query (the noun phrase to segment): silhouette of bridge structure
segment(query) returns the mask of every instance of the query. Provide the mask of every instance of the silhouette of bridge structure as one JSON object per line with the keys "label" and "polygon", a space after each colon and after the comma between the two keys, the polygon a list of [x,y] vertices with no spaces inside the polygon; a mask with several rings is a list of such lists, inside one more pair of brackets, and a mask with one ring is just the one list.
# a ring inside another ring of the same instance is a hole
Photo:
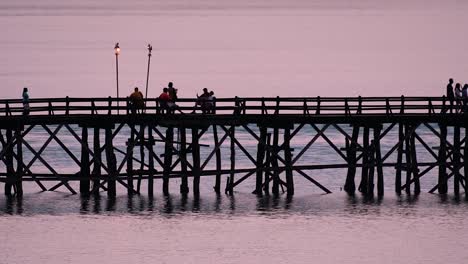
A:
{"label": "silhouette of bridge structure", "polygon": [[[31,99],[29,113],[25,116],[21,100],[0,100],[0,133],[1,149],[0,182],[4,183],[5,195],[22,195],[24,181],[32,181],[43,191],[64,188],[75,194],[79,192],[83,194],[106,192],[111,197],[117,196],[117,185],[123,186],[130,195],[142,193],[141,182],[146,181],[147,194],[153,196],[155,179],[162,179],[162,193],[168,196],[171,179],[180,179],[178,189],[183,194],[192,193],[199,196],[201,180],[213,180],[214,191],[232,194],[237,186],[249,178],[253,179],[252,192],[257,195],[286,193],[293,196],[297,177],[303,178],[326,193],[331,192],[328,188],[310,175],[310,171],[328,169],[347,169],[346,180],[342,183],[346,192],[353,193],[357,190],[367,195],[384,195],[384,184],[392,184],[396,193],[419,193],[421,189],[420,179],[432,170],[439,170],[431,192],[448,193],[449,178],[453,178],[453,193],[459,195],[461,191],[468,193],[467,138],[468,115],[463,109],[464,102],[450,102],[446,97],[389,97],[239,98],[217,98],[212,107],[201,112],[194,99],[178,99],[178,111],[172,112],[164,108],[159,99],[145,99],[145,108],[134,115],[129,98],[55,98]],[[317,165],[303,157],[310,157],[308,151],[319,141],[326,142],[341,162],[327,161]],[[76,169],[73,173],[61,173],[54,163],[46,160],[43,155],[52,142],[59,147],[55,155],[67,157]],[[291,142],[300,135],[307,135],[308,142],[292,149]],[[420,133],[421,129],[429,133],[431,139],[436,139],[437,145],[430,144]],[[243,155],[251,167],[241,166],[237,163],[239,155]],[[255,153],[245,147],[246,140],[256,144]],[[392,144],[388,151],[382,151],[381,144],[383,140]],[[431,161],[419,161],[419,155],[424,150]],[[332,139],[327,135],[331,129],[343,140]],[[75,142],[64,142],[63,131]],[[31,137],[32,131],[41,131],[42,137]],[[202,158],[200,148],[206,148],[208,155]],[[79,181],[79,190],[74,188],[72,181]],[[390,137],[391,131],[397,131],[396,137]],[[46,182],[52,182],[53,186],[46,188]],[[388,158],[396,155],[396,162]],[[79,146],[79,151],[73,150],[73,146]],[[38,165],[47,172],[37,170]],[[200,112],[192,114],[193,109]]]}

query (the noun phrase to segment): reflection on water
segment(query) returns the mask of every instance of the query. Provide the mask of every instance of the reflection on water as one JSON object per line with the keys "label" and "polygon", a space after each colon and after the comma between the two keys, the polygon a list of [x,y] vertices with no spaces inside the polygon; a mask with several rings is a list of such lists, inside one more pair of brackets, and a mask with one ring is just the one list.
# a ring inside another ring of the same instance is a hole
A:
{"label": "reflection on water", "polygon": [[453,208],[463,214],[468,207],[467,199],[455,196],[430,194],[412,195],[396,195],[388,194],[384,197],[369,197],[358,195],[349,195],[342,193],[326,195],[314,195],[294,197],[284,196],[271,196],[257,197],[253,195],[240,194],[236,195],[218,195],[198,196],[176,195],[151,197],[143,196],[120,196],[116,198],[109,198],[105,195],[80,196],[76,195],[64,195],[60,193],[42,193],[40,194],[28,194],[23,197],[4,197],[0,199],[0,216],[15,215],[29,216],[42,215],[72,215],[76,214],[87,215],[133,215],[180,216],[196,214],[200,215],[227,216],[237,215],[241,216],[264,215],[271,216],[280,215],[284,216],[291,215],[323,215],[334,214],[342,216],[359,215],[378,215],[382,213],[402,213],[407,214],[416,211],[424,214],[431,212],[443,211],[448,208]]}

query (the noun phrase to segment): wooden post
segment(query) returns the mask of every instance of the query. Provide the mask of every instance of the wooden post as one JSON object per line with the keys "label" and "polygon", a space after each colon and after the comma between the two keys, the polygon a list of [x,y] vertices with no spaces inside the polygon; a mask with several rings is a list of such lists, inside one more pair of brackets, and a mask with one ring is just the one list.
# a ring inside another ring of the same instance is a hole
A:
{"label": "wooden post", "polygon": [[258,171],[256,173],[256,187],[254,193],[255,194],[259,196],[262,196],[263,192],[262,191],[263,171],[264,167],[265,147],[266,143],[267,129],[266,127],[260,126],[259,128],[260,132],[260,136],[259,141],[257,145],[257,167]]}
{"label": "wooden post", "polygon": [[163,194],[167,196],[168,194],[169,196],[169,179],[171,170],[172,162],[172,158],[173,136],[173,131],[174,131],[173,127],[167,127],[166,131],[165,144],[164,160],[163,177]]}
{"label": "wooden post", "polygon": [[18,197],[22,197],[23,195],[23,191],[22,182],[24,162],[23,161],[23,154],[22,143],[23,139],[21,135],[21,129],[17,128],[15,131],[15,135],[17,143],[17,152],[16,154],[17,158],[16,189],[16,193]]}
{"label": "wooden post", "polygon": [[349,193],[352,194],[354,193],[356,189],[355,184],[356,162],[356,155],[357,143],[359,135],[359,130],[360,130],[359,126],[355,125],[354,127],[353,125],[352,137],[351,141],[349,145],[349,149],[347,149],[348,161],[348,169],[344,190]]}
{"label": "wooden post", "polygon": [[454,146],[453,154],[453,158],[454,178],[454,192],[456,196],[459,196],[460,188],[460,180],[461,182],[460,175],[460,154],[461,150],[460,137],[460,128],[457,124],[454,127],[454,143],[453,148]]}
{"label": "wooden post", "polygon": [[410,137],[411,153],[411,158],[412,166],[411,168],[413,176],[414,182],[414,193],[419,195],[420,191],[419,169],[417,158],[416,144],[415,135],[416,131],[413,129]]}
{"label": "wooden post", "polygon": [[101,156],[100,139],[100,129],[98,128],[94,128],[93,145],[94,161],[92,174],[95,178],[93,181],[93,186],[92,191],[94,194],[98,194],[100,189],[100,182],[99,177],[101,177],[101,168],[102,160]]}
{"label": "wooden post", "polygon": [[179,127],[180,139],[180,147],[179,154],[181,161],[181,170],[182,174],[181,179],[180,193],[184,195],[188,194],[189,190],[188,184],[187,173],[187,164],[183,161],[187,161],[186,138],[186,129],[185,127],[181,127],[180,129]]}
{"label": "wooden post", "polygon": [[140,193],[141,187],[141,180],[143,176],[144,165],[145,161],[145,144],[144,146],[145,138],[145,127],[144,125],[140,125],[139,137],[138,140],[140,148],[140,170],[137,182],[137,192]]}
{"label": "wooden post", "polygon": [[230,129],[231,138],[230,143],[230,167],[229,186],[228,191],[231,196],[233,193],[234,175],[236,174],[234,173],[235,167],[235,161],[236,163],[235,154],[235,143],[234,139],[235,135],[235,125],[232,125]]}
{"label": "wooden post", "polygon": [[439,124],[440,130],[440,144],[438,156],[439,169],[438,186],[438,192],[441,194],[446,194],[448,190],[447,182],[446,163],[446,144],[447,130],[447,126],[444,124]]}
{"label": "wooden post", "polygon": [[[267,133],[266,138],[266,153],[265,162],[266,168],[271,168],[271,133]],[[266,195],[269,195],[270,191],[269,185],[270,177],[270,172],[271,174],[270,170],[267,174],[267,172],[264,173],[264,187],[263,189]]]}
{"label": "wooden post", "polygon": [[128,184],[127,193],[129,195],[133,195],[134,186],[133,181],[133,149],[135,145],[135,138],[134,127],[136,127],[132,124],[130,124],[131,131],[130,132],[130,137],[127,143],[127,186]]}
{"label": "wooden post", "polygon": [[369,169],[368,175],[367,190],[367,194],[372,195],[373,195],[374,191],[374,182],[375,162],[375,153],[374,140],[371,140],[371,142],[369,150],[369,165],[368,169]]}
{"label": "wooden post", "polygon": [[294,195],[294,184],[293,180],[292,163],[291,164],[292,156],[290,144],[290,128],[289,130],[288,128],[284,130],[284,145],[283,143],[284,149],[284,154],[286,169],[286,179],[287,195],[289,196]]}
{"label": "wooden post", "polygon": [[200,192],[199,190],[200,180],[200,148],[199,143],[198,128],[193,127],[192,130],[192,147],[193,167],[193,178],[194,176],[193,183],[193,192],[194,196],[199,196]]}
{"label": "wooden post", "polygon": [[273,138],[272,155],[270,156],[271,160],[271,168],[273,169],[273,173],[274,177],[273,178],[273,182],[272,193],[275,195],[279,195],[279,175],[278,166],[279,168],[277,156],[279,152],[279,142],[278,144],[279,138],[279,129],[274,127],[273,132]]}
{"label": "wooden post", "polygon": [[[216,168],[217,174],[216,174],[214,190],[218,194],[220,193],[221,183],[221,173],[219,173],[221,169],[221,150],[219,147],[215,152],[216,164]],[[219,140],[217,130],[217,126],[215,125],[213,125],[213,133],[215,148],[218,146],[219,142]]]}
{"label": "wooden post", "polygon": [[88,142],[88,129],[85,125],[82,128],[82,134],[81,155],[81,160],[80,187],[80,193],[85,195],[89,194],[90,188],[90,163],[88,149],[89,149]]}
{"label": "wooden post", "polygon": [[405,151],[406,165],[405,170],[406,168],[406,177],[405,192],[409,194],[411,189],[411,184],[410,186],[411,181],[411,177],[413,169],[413,165],[411,159],[411,144],[410,137],[413,135],[410,135],[411,125],[407,124],[405,126],[405,136],[406,134],[405,141]]}
{"label": "wooden post", "polygon": [[401,123],[399,123],[398,141],[397,156],[396,172],[395,183],[395,191],[397,194],[401,194],[401,174],[402,162],[404,134],[404,125]]}
{"label": "wooden post", "polygon": [[12,195],[12,190],[15,174],[13,162],[13,148],[12,144],[10,145],[9,145],[13,140],[12,130],[7,128],[6,133],[6,138],[7,140],[5,146],[7,148],[5,154],[5,160],[7,173],[7,177],[4,188],[5,188],[5,195],[10,196]]}
{"label": "wooden post", "polygon": [[463,158],[464,162],[464,166],[465,192],[465,196],[468,197],[468,127],[465,127],[465,134],[464,153]]}
{"label": "wooden post", "polygon": [[[154,141],[152,133],[152,129],[151,125],[148,125],[148,138],[147,140],[142,142],[142,144],[147,146],[148,152],[148,197],[152,198],[154,194],[154,170],[155,172],[154,163],[154,151],[153,147]],[[144,163],[142,160],[142,164]],[[172,154],[171,157],[172,159]]]}
{"label": "wooden post", "polygon": [[369,127],[364,127],[363,140],[363,149],[362,162],[361,181],[359,187],[359,191],[365,194],[369,193],[368,192],[367,188],[368,184],[369,168]]}
{"label": "wooden post", "polygon": [[384,184],[383,169],[382,164],[381,149],[380,140],[381,130],[382,126],[377,126],[379,127],[374,128],[374,140],[375,160],[375,164],[377,168],[377,188],[378,196],[383,196],[384,192]]}
{"label": "wooden post", "polygon": [[111,128],[106,128],[105,130],[106,152],[106,158],[108,166],[109,174],[108,182],[107,187],[108,197],[113,198],[116,196],[116,157],[115,157],[113,145],[112,130]]}

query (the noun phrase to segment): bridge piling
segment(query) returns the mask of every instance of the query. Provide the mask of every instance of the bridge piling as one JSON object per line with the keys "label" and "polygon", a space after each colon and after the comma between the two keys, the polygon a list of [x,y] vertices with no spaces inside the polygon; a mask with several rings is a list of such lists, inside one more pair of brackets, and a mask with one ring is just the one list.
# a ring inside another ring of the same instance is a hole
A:
{"label": "bridge piling", "polygon": [[80,177],[81,175],[80,184],[80,193],[84,195],[88,195],[90,191],[90,165],[89,154],[88,149],[89,151],[88,138],[88,130],[87,126],[82,126],[82,133],[81,154],[81,163],[80,170],[81,168]]}
{"label": "bridge piling", "polygon": [[404,126],[405,125],[400,122],[398,125],[398,141],[397,154],[397,158],[395,182],[395,191],[398,195],[401,194],[401,182],[402,160],[403,156],[404,136]]}
{"label": "bridge piling", "polygon": [[100,180],[101,174],[102,160],[101,155],[102,157],[100,142],[100,129],[99,127],[95,127],[94,129],[93,144],[94,160],[93,165],[93,169],[92,174],[94,178],[93,183],[92,193],[94,194],[98,194],[100,189]]}
{"label": "bridge piling", "polygon": [[278,162],[279,148],[279,128],[275,127],[274,129],[273,127],[273,141],[271,161],[271,167],[273,170],[273,179],[272,192],[275,196],[279,195],[279,191],[280,179],[278,168],[279,166]]}
{"label": "bridge piling", "polygon": [[15,176],[15,174],[13,162],[14,157],[13,156],[13,136],[12,129],[7,129],[6,132],[6,143],[4,149],[5,147],[5,162],[7,174],[7,176],[4,188],[5,188],[5,193],[7,196],[11,196],[12,194],[13,183],[16,181]]}
{"label": "bridge piling", "polygon": [[454,130],[453,137],[454,138],[453,143],[454,141],[453,148],[453,160],[454,186],[454,194],[458,197],[460,194],[460,183],[461,179],[460,178],[460,154],[461,150],[460,137],[460,127],[458,126],[454,126]]}
{"label": "bridge piling", "polygon": [[186,129],[185,127],[181,127],[180,129],[179,127],[180,139],[180,143],[179,156],[181,160],[181,174],[182,172],[181,178],[180,193],[183,195],[187,195],[189,192],[188,182],[187,171],[187,157],[186,136]]}
{"label": "bridge piling", "polygon": [[411,182],[412,170],[413,166],[411,158],[411,139],[412,135],[410,134],[411,132],[411,128],[409,124],[405,124],[405,142],[404,153],[406,161],[406,166],[404,166],[405,172],[406,170],[406,175],[405,192],[410,195],[411,189]]}
{"label": "bridge piling", "polygon": [[17,162],[16,179],[15,184],[16,190],[16,194],[19,198],[23,196],[23,183],[22,178],[24,173],[23,166],[24,168],[23,153],[23,142],[22,144],[23,139],[21,135],[21,133],[22,129],[16,127],[15,132],[15,136],[17,143],[17,149],[16,158]]}
{"label": "bridge piling", "polygon": [[[465,197],[468,198],[468,127],[465,127],[465,134],[464,153],[463,157],[464,163],[464,173],[465,193]],[[460,150],[461,152],[461,149]]]}
{"label": "bridge piling", "polygon": [[164,160],[163,177],[163,193],[165,196],[169,195],[169,185],[170,175],[172,164],[173,146],[174,128],[172,127],[167,127],[166,129],[165,144]]}
{"label": "bridge piling", "polygon": [[[217,125],[213,125],[212,128],[213,135],[215,148],[216,148],[215,154],[216,164],[216,170],[219,172],[221,169],[221,149],[219,145],[219,140],[217,128]],[[219,173],[217,173],[215,177],[215,182],[214,191],[218,194],[220,193],[221,185],[221,174]]]}
{"label": "bridge piling", "polygon": [[[148,137],[148,138],[141,143],[144,145],[148,152],[148,187],[147,185],[148,191],[148,197],[152,198],[154,194],[154,174],[155,170],[154,161],[154,146],[153,131],[151,125],[147,125],[148,131],[147,133]],[[142,159],[142,163],[144,167],[144,163]],[[172,155],[170,155],[171,160],[172,159]],[[164,195],[169,195],[165,193],[164,193]],[[144,126],[142,129],[145,130]]]}
{"label": "bridge piling", "polygon": [[264,167],[265,169],[264,163],[266,144],[267,128],[263,126],[259,126],[260,135],[259,140],[257,146],[257,168],[259,169],[256,173],[256,187],[254,192],[252,192],[258,196],[262,196],[263,192],[262,189],[263,173]]}
{"label": "bridge piling", "polygon": [[358,190],[366,196],[369,192],[368,187],[369,167],[369,151],[370,153],[369,146],[369,127],[365,126],[364,128],[363,137],[362,163],[361,174],[361,179],[360,184]]}
{"label": "bridge piling", "polygon": [[375,160],[375,164],[377,168],[377,188],[378,196],[381,197],[384,195],[384,180],[382,163],[380,138],[382,126],[380,124],[379,126],[375,127],[373,133],[374,131],[374,142]]}
{"label": "bridge piling", "polygon": [[417,159],[416,144],[415,138],[416,132],[416,127],[415,127],[410,130],[412,131],[410,139],[411,150],[410,152],[412,165],[411,169],[413,177],[414,187],[414,194],[416,194],[416,195],[420,193],[420,185],[419,172],[419,168]]}
{"label": "bridge piling", "polygon": [[286,183],[287,195],[290,196],[294,195],[294,183],[292,167],[292,162],[291,164],[292,156],[292,151],[290,145],[290,130],[291,129],[288,128],[284,129],[284,144],[283,142],[284,150],[284,158],[286,169]]}
{"label": "bridge piling", "polygon": [[355,183],[356,165],[356,156],[360,127],[357,125],[353,125],[352,136],[352,137],[349,144],[349,148],[347,148],[348,168],[346,180],[344,187],[345,191],[353,195],[356,189]]}
{"label": "bridge piling", "polygon": [[200,183],[200,150],[199,139],[198,128],[196,127],[192,127],[192,147],[193,169],[193,195],[198,197],[200,194],[200,187],[199,189]]}
{"label": "bridge piling", "polygon": [[108,198],[112,198],[116,197],[116,159],[114,151],[113,142],[112,129],[108,126],[105,130],[106,152],[107,168],[108,166],[109,176],[107,182],[107,188]]}
{"label": "bridge piling", "polygon": [[230,128],[230,171],[229,182],[228,193],[231,195],[233,195],[234,182],[236,158],[235,143],[235,125],[232,125]]}
{"label": "bridge piling", "polygon": [[135,136],[134,127],[136,127],[132,124],[130,124],[130,137],[127,142],[127,153],[126,151],[127,158],[126,162],[127,168],[127,186],[128,186],[127,190],[127,194],[131,196],[134,192],[133,173],[133,161],[134,157],[133,155],[133,151],[135,144]]}
{"label": "bridge piling", "polygon": [[438,186],[438,192],[441,194],[446,194],[448,190],[447,181],[446,160],[447,156],[446,156],[447,134],[447,126],[444,124],[440,123],[439,125],[440,129],[440,142],[438,158],[439,169]]}

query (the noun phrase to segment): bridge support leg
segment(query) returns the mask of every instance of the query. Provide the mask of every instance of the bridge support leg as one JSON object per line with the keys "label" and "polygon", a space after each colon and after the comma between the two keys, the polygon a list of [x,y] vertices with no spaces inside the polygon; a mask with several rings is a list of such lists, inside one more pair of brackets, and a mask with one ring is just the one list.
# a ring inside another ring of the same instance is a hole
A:
{"label": "bridge support leg", "polygon": [[[217,131],[217,125],[213,125],[213,130],[214,144],[217,149],[215,152],[216,166],[216,170],[218,173],[221,169],[221,151],[220,147],[217,147],[220,144],[219,143],[219,139]],[[219,173],[216,174],[214,190],[218,195],[220,193],[221,185],[221,174]]]}
{"label": "bridge support leg", "polygon": [[108,166],[109,174],[108,184],[107,187],[108,197],[113,199],[116,195],[116,159],[114,151],[113,143],[112,130],[111,128],[106,128],[105,130],[106,152],[106,158]]}
{"label": "bridge support leg", "polygon": [[277,156],[279,153],[279,129],[274,127],[273,132],[273,141],[272,152],[275,154],[271,156],[271,167],[273,170],[273,182],[272,191],[273,195],[279,195],[279,183],[280,185],[279,178],[279,173],[278,166],[279,168]]}
{"label": "bridge support leg", "polygon": [[356,163],[356,157],[357,143],[359,135],[359,130],[360,130],[359,126],[355,125],[357,126],[353,126],[352,137],[351,141],[347,150],[348,164],[348,168],[346,180],[344,187],[344,190],[350,194],[354,193],[356,189],[355,185]]}
{"label": "bridge support leg", "polygon": [[406,177],[405,192],[410,195],[411,187],[411,177],[413,169],[414,164],[412,163],[411,156],[411,149],[412,145],[411,143],[411,139],[410,139],[412,135],[410,135],[411,131],[411,127],[408,123],[405,126],[405,152],[406,164],[405,168],[406,172]]}
{"label": "bridge support leg", "polygon": [[171,170],[172,162],[172,158],[173,150],[172,152],[173,144],[173,138],[174,128],[169,126],[166,130],[165,145],[164,165],[163,174],[163,194],[167,196],[168,194],[169,196],[169,180]]}
{"label": "bridge support leg", "polygon": [[256,187],[254,193],[258,196],[262,196],[263,193],[262,190],[263,173],[264,165],[265,150],[266,140],[267,128],[263,127],[259,127],[260,132],[260,136],[259,141],[257,145],[257,167],[258,171],[256,173]]}
{"label": "bridge support leg", "polygon": [[135,145],[135,140],[134,125],[130,125],[130,137],[127,143],[127,151],[126,155],[127,155],[127,183],[128,187],[127,188],[127,194],[129,195],[133,195],[134,186],[133,181],[133,149]]}
{"label": "bridge support leg", "polygon": [[447,182],[446,161],[446,144],[447,130],[447,126],[443,124],[439,124],[440,130],[440,144],[438,156],[439,169],[438,186],[438,192],[441,194],[446,194],[448,190]]}
{"label": "bridge support leg", "polygon": [[187,158],[187,152],[186,147],[187,149],[186,142],[186,128],[182,127],[183,128],[179,128],[180,138],[180,145],[179,156],[181,160],[181,170],[182,174],[181,178],[180,193],[184,195],[188,194],[189,192],[188,182],[187,173],[187,162],[186,164]]}
{"label": "bridge support leg", "polygon": [[[267,133],[266,136],[266,144],[267,148],[266,148],[265,167],[267,168],[271,168],[271,133]],[[264,185],[263,189],[265,194],[268,195],[269,195],[270,191],[270,179],[271,171],[269,170],[264,172]]]}
{"label": "bridge support leg", "polygon": [[11,129],[7,129],[6,132],[6,142],[5,146],[6,150],[5,155],[5,159],[7,175],[5,184],[4,189],[5,187],[5,195],[10,196],[12,195],[12,192],[13,182],[15,182],[15,174],[13,160],[13,144],[10,143],[13,141],[13,134]]}
{"label": "bridge support leg", "polygon": [[377,171],[377,192],[379,197],[382,197],[384,194],[384,184],[383,169],[382,164],[381,149],[380,140],[381,130],[381,126],[374,128],[374,142],[375,160],[375,164]]}
{"label": "bridge support leg", "polygon": [[454,192],[456,196],[459,196],[460,192],[460,180],[461,182],[460,175],[460,154],[461,150],[460,135],[460,127],[458,126],[454,126],[454,141],[453,159],[454,179]]}
{"label": "bridge support leg", "polygon": [[284,132],[284,145],[283,143],[284,149],[284,157],[286,169],[286,183],[287,195],[290,196],[294,195],[294,183],[293,179],[292,162],[292,155],[290,145],[290,129],[285,129]]}
{"label": "bridge support leg", "polygon": [[193,193],[195,197],[198,197],[200,193],[199,187],[200,183],[200,148],[199,141],[198,128],[192,128],[192,146],[193,168]]}
{"label": "bridge support leg", "polygon": [[24,165],[23,158],[23,152],[22,143],[23,139],[21,135],[21,131],[20,129],[16,129],[15,131],[15,135],[17,143],[17,152],[16,154],[17,158],[16,185],[16,193],[18,197],[22,197],[23,196],[23,192],[22,179],[24,171],[23,170]]}
{"label": "bridge support leg", "polygon": [[399,127],[398,132],[398,137],[397,158],[396,170],[395,185],[395,191],[398,195],[401,194],[401,181],[402,161],[403,154],[404,136],[404,125],[400,122],[398,126]]}
{"label": "bridge support leg", "polygon": [[142,180],[145,163],[145,143],[144,145],[145,139],[145,127],[144,125],[140,125],[140,129],[138,139],[139,144],[140,148],[140,161],[141,159],[140,166],[140,171],[138,176],[137,185],[137,192],[140,193],[141,189],[141,182]]}
{"label": "bridge support leg", "polygon": [[419,170],[417,158],[416,146],[415,133],[416,133],[415,129],[411,129],[412,133],[411,134],[410,140],[411,148],[411,159],[412,165],[411,170],[413,175],[414,183],[414,194],[416,194],[416,195],[420,193],[420,189]]}
{"label": "bridge support leg", "polygon": [[89,151],[88,138],[88,129],[85,125],[82,128],[82,135],[81,154],[81,158],[80,189],[80,193],[86,195],[88,195],[90,190],[90,163],[88,149]]}
{"label": "bridge support leg", "polygon": [[233,193],[234,178],[235,174],[234,172],[235,170],[236,157],[234,156],[236,155],[235,150],[235,140],[234,142],[235,134],[235,127],[233,124],[230,129],[231,130],[230,132],[231,136],[230,139],[230,159],[231,163],[229,180],[228,186],[229,184],[228,191],[231,196]]}
{"label": "bridge support leg", "polygon": [[[147,140],[142,142],[143,146],[147,146],[146,147],[148,151],[148,198],[152,198],[154,194],[154,170],[155,172],[154,163],[154,151],[153,147],[154,143],[151,125],[148,125],[148,138]],[[172,154],[171,157],[172,159]]]}
{"label": "bridge support leg", "polygon": [[368,185],[369,167],[369,151],[370,153],[369,146],[369,127],[364,127],[363,140],[363,149],[362,164],[361,177],[361,181],[359,187],[359,191],[364,194],[368,194],[368,188],[367,190]]}
{"label": "bridge support leg", "polygon": [[463,157],[464,163],[464,167],[465,191],[465,195],[468,199],[468,127],[465,127],[465,134],[464,153]]}
{"label": "bridge support leg", "polygon": [[101,177],[101,167],[102,161],[101,157],[100,140],[100,129],[98,128],[94,128],[93,144],[94,162],[92,174],[95,178],[93,181],[93,186],[92,191],[95,195],[99,193],[100,186],[100,182],[99,177]]}

